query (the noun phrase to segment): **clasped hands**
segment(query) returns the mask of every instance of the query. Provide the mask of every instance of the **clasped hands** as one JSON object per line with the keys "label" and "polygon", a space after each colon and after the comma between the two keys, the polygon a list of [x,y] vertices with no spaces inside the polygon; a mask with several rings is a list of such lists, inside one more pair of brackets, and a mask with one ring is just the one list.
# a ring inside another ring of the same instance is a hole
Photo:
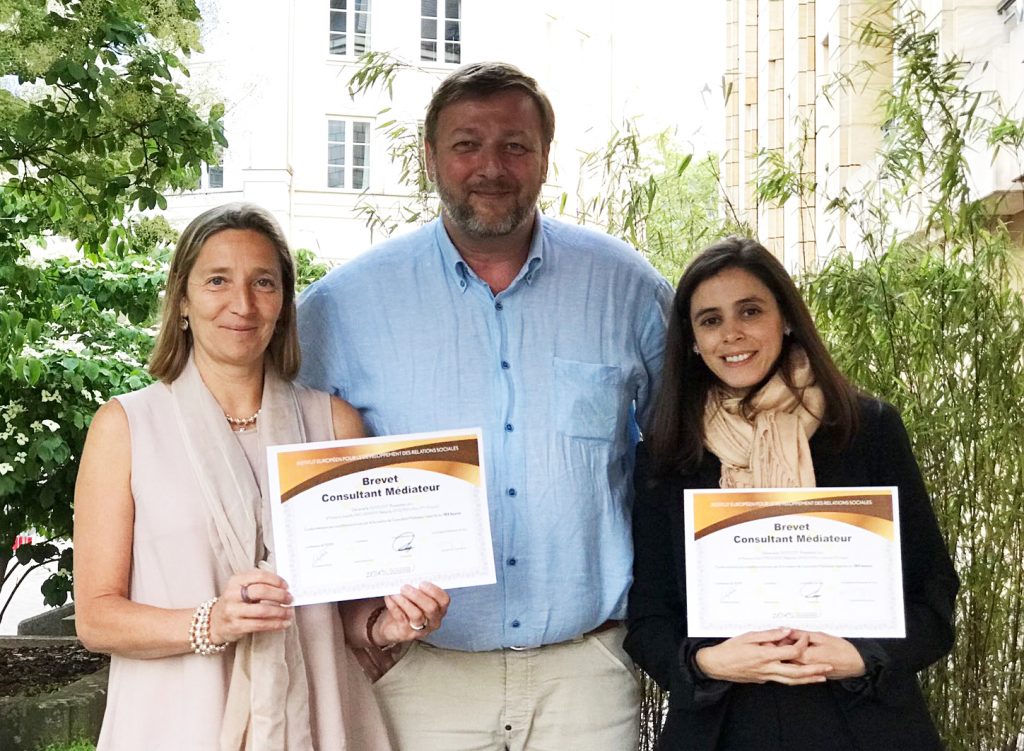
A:
{"label": "clasped hands", "polygon": [[779,628],[765,631],[749,632],[726,640],[716,645],[700,649],[695,656],[696,665],[709,678],[740,683],[764,683],[772,681],[787,685],[801,685],[864,676],[865,667],[862,657],[852,643],[846,639],[818,632],[810,632],[787,628]]}

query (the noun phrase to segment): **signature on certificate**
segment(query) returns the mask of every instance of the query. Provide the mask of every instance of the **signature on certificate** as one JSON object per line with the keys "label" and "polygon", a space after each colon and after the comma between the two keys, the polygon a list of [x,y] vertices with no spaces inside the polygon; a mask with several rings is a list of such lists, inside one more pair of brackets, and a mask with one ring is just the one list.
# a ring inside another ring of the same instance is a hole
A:
{"label": "signature on certificate", "polygon": [[820,582],[809,581],[802,584],[800,590],[801,595],[806,599],[817,599],[821,597],[821,591],[824,583]]}
{"label": "signature on certificate", "polygon": [[410,552],[413,547],[413,542],[416,535],[412,532],[403,532],[395,537],[393,540],[393,549],[397,552]]}

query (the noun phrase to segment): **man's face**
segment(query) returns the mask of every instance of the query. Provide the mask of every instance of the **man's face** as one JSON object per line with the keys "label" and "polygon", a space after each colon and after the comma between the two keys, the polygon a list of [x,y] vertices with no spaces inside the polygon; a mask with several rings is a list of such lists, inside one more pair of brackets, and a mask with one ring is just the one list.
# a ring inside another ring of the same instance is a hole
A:
{"label": "man's face", "polygon": [[460,100],[442,109],[438,119],[435,145],[426,145],[427,166],[448,216],[460,230],[471,237],[483,239],[505,236],[532,219],[539,194],[547,174],[547,152],[538,108],[527,93],[514,89],[486,97]]}

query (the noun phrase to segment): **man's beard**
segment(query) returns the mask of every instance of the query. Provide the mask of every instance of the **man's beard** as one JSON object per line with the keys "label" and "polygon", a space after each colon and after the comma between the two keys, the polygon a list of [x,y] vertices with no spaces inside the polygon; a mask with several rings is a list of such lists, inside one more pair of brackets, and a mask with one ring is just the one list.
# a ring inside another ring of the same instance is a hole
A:
{"label": "man's beard", "polygon": [[[527,200],[522,200],[518,194],[512,207],[502,216],[488,221],[482,218],[471,205],[468,199],[464,200],[454,194],[440,181],[436,181],[435,186],[446,213],[457,226],[468,235],[478,239],[494,238],[507,236],[534,214],[540,190],[540,184],[532,196],[527,196]],[[478,184],[473,188],[496,188],[503,191],[513,187],[501,182],[490,184]]]}

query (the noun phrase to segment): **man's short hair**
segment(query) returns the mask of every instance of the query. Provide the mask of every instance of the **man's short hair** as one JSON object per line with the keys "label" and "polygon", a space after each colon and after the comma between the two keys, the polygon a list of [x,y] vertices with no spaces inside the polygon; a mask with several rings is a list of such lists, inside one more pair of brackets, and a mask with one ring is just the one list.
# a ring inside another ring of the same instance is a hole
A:
{"label": "man's short hair", "polygon": [[438,118],[444,108],[461,100],[484,98],[511,89],[517,89],[527,94],[536,105],[541,119],[544,147],[549,148],[554,136],[555,117],[551,103],[536,81],[511,64],[499,62],[480,62],[463,65],[444,80],[434,93],[427,109],[425,123],[425,139],[433,148],[436,144]]}

